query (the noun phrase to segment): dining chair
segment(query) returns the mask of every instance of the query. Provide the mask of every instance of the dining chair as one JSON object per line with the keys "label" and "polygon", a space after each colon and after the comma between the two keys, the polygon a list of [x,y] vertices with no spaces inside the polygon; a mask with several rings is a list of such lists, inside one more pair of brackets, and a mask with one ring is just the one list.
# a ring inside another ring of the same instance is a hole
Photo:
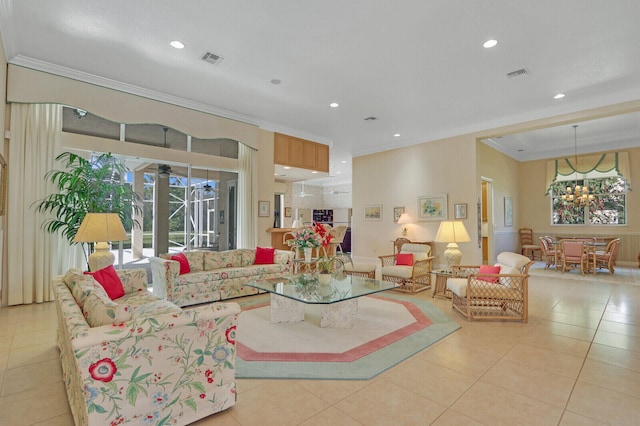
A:
{"label": "dining chair", "polygon": [[539,237],[540,246],[543,254],[545,257],[546,264],[545,265],[545,270],[552,266],[556,267],[557,250],[551,246],[549,241],[547,237]]}
{"label": "dining chair", "polygon": [[570,265],[579,265],[582,275],[588,267],[588,254],[586,246],[586,242],[573,240],[561,240],[561,251],[560,256],[562,264],[562,273],[571,269]]}
{"label": "dining chair", "polygon": [[596,262],[595,267],[598,269],[608,269],[610,274],[613,274],[615,271],[615,264],[619,246],[620,244],[620,238],[615,238],[608,243],[606,247],[604,252],[596,252],[595,258]]}
{"label": "dining chair", "polygon": [[542,260],[542,251],[540,246],[534,243],[533,234],[533,230],[529,228],[520,228],[519,232],[521,247],[521,254],[528,257],[534,261],[537,253],[539,259]]}

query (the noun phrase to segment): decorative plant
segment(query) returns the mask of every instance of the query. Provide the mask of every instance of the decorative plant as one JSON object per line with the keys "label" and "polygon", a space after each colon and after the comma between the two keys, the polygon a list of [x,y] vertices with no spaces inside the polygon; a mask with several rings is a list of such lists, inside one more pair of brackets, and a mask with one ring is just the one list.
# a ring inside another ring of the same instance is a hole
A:
{"label": "decorative plant", "polygon": [[301,248],[312,248],[327,247],[332,237],[327,231],[323,224],[315,224],[297,229],[293,231],[293,238],[287,241],[287,245]]}
{"label": "decorative plant", "polygon": [[133,190],[132,186],[123,182],[122,178],[129,171],[125,165],[112,157],[111,153],[102,154],[90,160],[69,152],[64,152],[55,159],[63,163],[64,170],[52,170],[47,173],[46,178],[56,186],[58,192],[51,194],[34,204],[39,213],[50,213],[54,215],[44,221],[43,228],[50,233],[60,232],[71,244],[84,218],[87,213],[117,213],[126,229],[131,229],[134,225],[140,227],[139,223],[134,220],[134,215],[142,212],[140,195]]}

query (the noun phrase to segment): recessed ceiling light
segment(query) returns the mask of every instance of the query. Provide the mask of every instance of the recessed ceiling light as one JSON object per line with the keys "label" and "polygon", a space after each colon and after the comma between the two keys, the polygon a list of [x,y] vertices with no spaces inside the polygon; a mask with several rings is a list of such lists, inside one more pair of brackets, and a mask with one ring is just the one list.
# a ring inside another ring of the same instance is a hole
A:
{"label": "recessed ceiling light", "polygon": [[341,171],[337,171],[336,174],[341,174]]}
{"label": "recessed ceiling light", "polygon": [[173,40],[175,41],[171,41],[170,44],[171,46],[177,49],[182,49],[185,47],[183,43],[177,40]]}
{"label": "recessed ceiling light", "polygon": [[285,166],[283,168],[286,170],[288,170],[292,167],[288,166]]}
{"label": "recessed ceiling light", "polygon": [[346,164],[348,162],[346,160],[342,160],[341,162],[342,164]]}
{"label": "recessed ceiling light", "polygon": [[555,95],[554,98],[555,99],[560,99],[565,97],[565,94],[563,93],[559,93]]}
{"label": "recessed ceiling light", "polygon": [[277,79],[272,79],[270,82],[272,83],[270,84],[277,85],[281,84],[281,80]]}
{"label": "recessed ceiling light", "polygon": [[319,172],[315,171],[310,172],[313,174],[317,174]]}
{"label": "recessed ceiling light", "polygon": [[330,107],[335,108],[339,107],[339,104],[336,102],[332,102],[331,104],[330,102]]}
{"label": "recessed ceiling light", "polygon": [[485,41],[483,45],[484,48],[491,48],[497,45],[498,43],[498,41],[494,39],[490,39],[490,40]]}
{"label": "recessed ceiling light", "polygon": [[396,137],[400,137],[401,135],[398,133],[396,133],[392,136]]}

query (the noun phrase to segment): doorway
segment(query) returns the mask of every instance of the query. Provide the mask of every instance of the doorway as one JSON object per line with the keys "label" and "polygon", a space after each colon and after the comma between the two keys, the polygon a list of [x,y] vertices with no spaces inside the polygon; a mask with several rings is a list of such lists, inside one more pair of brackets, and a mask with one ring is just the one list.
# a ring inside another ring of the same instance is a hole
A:
{"label": "doorway", "polygon": [[482,177],[481,188],[481,235],[482,257],[482,264],[493,264],[493,208],[493,186],[492,179],[488,178]]}

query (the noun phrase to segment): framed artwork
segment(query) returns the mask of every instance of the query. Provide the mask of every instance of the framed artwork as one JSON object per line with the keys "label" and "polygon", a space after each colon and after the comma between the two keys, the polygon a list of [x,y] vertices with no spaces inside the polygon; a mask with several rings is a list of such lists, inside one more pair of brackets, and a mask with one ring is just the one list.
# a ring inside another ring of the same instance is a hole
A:
{"label": "framed artwork", "polygon": [[364,207],[364,220],[370,221],[374,221],[381,220],[382,218],[382,205],[368,205]]}
{"label": "framed artwork", "polygon": [[418,221],[443,220],[447,220],[447,194],[437,194],[433,195],[423,196],[418,197]]}
{"label": "framed artwork", "polygon": [[400,217],[405,211],[405,207],[403,206],[401,207],[394,207],[394,215],[393,217],[394,223],[397,223]]}
{"label": "framed artwork", "polygon": [[465,203],[461,203],[459,204],[454,204],[454,218],[457,219],[467,219],[467,204]]}
{"label": "framed artwork", "polygon": [[512,198],[510,197],[505,197],[504,200],[504,217],[505,227],[508,227],[513,226],[513,209]]}
{"label": "framed artwork", "polygon": [[3,156],[0,154],[0,216],[3,216],[5,214],[6,194],[6,178],[7,180],[6,171],[6,163]]}
{"label": "framed artwork", "polygon": [[258,204],[259,209],[258,216],[261,217],[269,217],[270,215],[270,202],[268,201],[259,201]]}
{"label": "framed artwork", "polygon": [[292,215],[292,208],[290,207],[285,207],[285,217],[291,217]]}

